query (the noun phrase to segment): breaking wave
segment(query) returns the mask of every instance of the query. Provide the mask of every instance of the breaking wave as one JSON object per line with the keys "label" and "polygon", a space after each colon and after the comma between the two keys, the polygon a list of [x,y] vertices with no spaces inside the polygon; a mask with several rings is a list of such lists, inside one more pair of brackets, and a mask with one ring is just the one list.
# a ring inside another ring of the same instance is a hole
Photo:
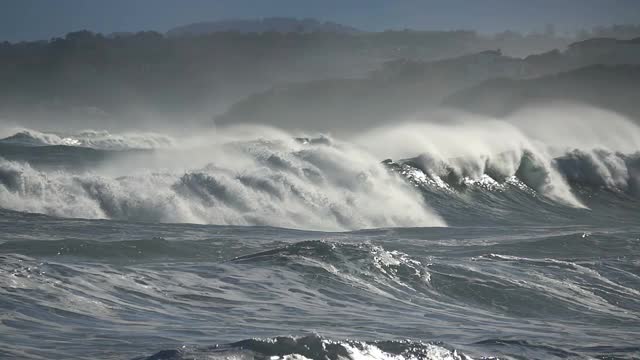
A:
{"label": "breaking wave", "polygon": [[551,107],[543,109],[529,109],[500,120],[480,117],[471,114],[446,112],[432,115],[427,119],[420,118],[410,121],[367,131],[353,139],[356,143],[382,159],[391,157],[397,164],[410,166],[407,170],[418,169],[414,177],[422,177],[444,188],[458,188],[473,184],[496,189],[503,188],[503,184],[525,185],[539,194],[558,203],[578,208],[587,207],[576,190],[576,185],[632,193],[637,193],[638,183],[638,159],[640,155],[640,128],[629,120],[619,115],[601,110],[583,107]]}
{"label": "breaking wave", "polygon": [[250,339],[228,344],[214,346],[207,348],[184,348],[176,350],[165,350],[148,357],[137,358],[134,360],[155,360],[206,359],[280,359],[299,360],[316,359],[339,360],[373,360],[390,359],[397,360],[412,359],[435,360],[472,360],[467,356],[442,344],[435,344],[407,341],[385,341],[369,342],[349,340],[343,340],[339,341],[327,339],[315,335],[300,337],[282,337],[262,339]]}
{"label": "breaking wave", "polygon": [[[640,130],[626,119],[607,113],[590,112],[583,117],[590,121],[575,133],[581,136],[563,145],[555,131],[543,132],[559,113],[527,113],[518,119],[480,121],[462,116],[433,122],[405,123],[366,131],[346,141],[326,136],[298,136],[271,128],[252,126],[221,129],[175,140],[170,136],[151,134],[132,134],[116,135],[101,131],[87,131],[69,137],[24,130],[0,142],[26,145],[5,158],[0,150],[0,207],[17,211],[34,212],[64,217],[97,218],[151,222],[172,222],[229,225],[263,225],[321,230],[347,230],[367,228],[425,226],[444,226],[454,216],[460,218],[490,213],[506,219],[516,212],[552,210],[555,215],[568,209],[583,210],[592,209],[594,193],[602,191],[636,201],[640,192]],[[78,168],[58,166],[65,153],[77,147],[114,150],[149,149],[154,151],[121,151],[112,157],[79,152],[67,160]],[[52,144],[63,145],[49,159],[34,150]],[[609,129],[588,130],[588,126],[601,124],[607,119]],[[83,162],[78,159],[86,155],[99,160]],[[561,113],[573,127],[571,115]],[[472,214],[466,203],[475,202]],[[471,192],[486,195],[468,197]],[[531,131],[533,119],[538,125]],[[48,160],[55,166],[46,167]]]}
{"label": "breaking wave", "polygon": [[[217,152],[207,153],[214,158],[220,156],[221,160],[196,169],[152,171],[144,170],[121,176],[105,175],[85,172],[76,174],[65,171],[41,171],[23,162],[0,160],[0,206],[13,210],[43,213],[63,217],[100,218],[155,222],[180,222],[235,225],[265,225],[306,229],[339,230],[379,227],[412,226],[441,226],[446,225],[405,182],[389,173],[379,162],[354,149],[333,146],[306,144],[291,139],[290,141],[256,141],[236,143]],[[168,163],[169,157],[159,156]],[[186,157],[193,158],[193,153],[187,153]]]}
{"label": "breaking wave", "polygon": [[[225,144],[224,149],[212,152],[211,156],[221,160],[191,169],[177,170],[170,162],[181,163],[191,152],[172,158],[172,153],[160,153],[127,165],[136,168],[123,174],[96,172],[45,171],[22,161],[11,161],[0,158],[0,206],[9,209],[64,217],[112,219],[151,222],[173,222],[230,225],[262,225],[323,230],[337,230],[405,226],[442,226],[446,224],[430,207],[444,214],[454,203],[455,197],[470,192],[501,193],[520,193],[532,199],[547,199],[560,208],[587,208],[590,194],[598,190],[637,198],[640,193],[640,154],[623,154],[602,149],[586,150],[573,149],[556,158],[546,159],[530,151],[501,153],[493,156],[459,157],[443,160],[427,154],[405,159],[379,161],[358,150],[324,140],[298,139],[270,141],[262,140]],[[154,160],[168,166],[154,170],[143,167]],[[522,208],[539,206],[535,204],[518,203],[509,206]],[[494,202],[502,200],[484,198],[475,201]],[[445,197],[438,203],[437,193]]]}
{"label": "breaking wave", "polygon": [[525,152],[519,157],[515,154],[502,153],[492,158],[471,159],[455,158],[447,161],[437,160],[427,155],[396,161],[388,159],[383,162],[388,168],[400,174],[417,186],[453,192],[473,188],[494,191],[503,191],[511,187],[516,187],[533,195],[537,193],[553,196],[559,176],[561,184],[596,189],[605,189],[616,192],[621,192],[637,195],[640,183],[640,152],[630,155],[599,149],[588,151],[574,149],[548,163],[543,162],[530,152]]}
{"label": "breaking wave", "polygon": [[39,132],[34,130],[23,129],[10,136],[0,140],[0,143],[27,146],[49,146],[56,145],[85,147],[103,150],[157,149],[171,147],[175,145],[175,141],[170,137],[162,134],[146,133],[136,133],[114,134],[104,131],[86,130],[78,133],[68,134],[59,134]]}

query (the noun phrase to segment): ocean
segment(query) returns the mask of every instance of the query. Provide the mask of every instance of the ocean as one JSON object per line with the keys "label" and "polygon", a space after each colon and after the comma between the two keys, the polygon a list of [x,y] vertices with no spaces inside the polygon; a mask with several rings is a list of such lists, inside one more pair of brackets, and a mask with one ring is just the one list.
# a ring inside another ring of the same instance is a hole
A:
{"label": "ocean", "polygon": [[[527,359],[640,359],[640,155],[637,148],[615,149],[602,144],[558,149],[557,145],[499,132],[504,141],[496,142],[497,130],[484,131],[482,146],[468,135],[461,139],[434,135],[431,143],[410,148],[390,130],[388,142],[376,134],[344,141],[325,136],[305,137],[267,129],[242,129],[212,136],[203,133],[186,140],[159,134],[113,134],[101,131],[68,134],[20,130],[0,141],[0,358],[13,359]],[[406,141],[417,144],[413,134]]]}

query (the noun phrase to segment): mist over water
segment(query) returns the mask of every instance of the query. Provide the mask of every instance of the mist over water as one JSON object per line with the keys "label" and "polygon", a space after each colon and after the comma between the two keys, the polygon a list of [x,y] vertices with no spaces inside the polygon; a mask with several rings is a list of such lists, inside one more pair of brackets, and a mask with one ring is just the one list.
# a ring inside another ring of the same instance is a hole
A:
{"label": "mist over water", "polygon": [[[348,144],[335,143],[327,138],[321,144],[304,144],[288,134],[256,128],[210,134],[211,144],[202,144],[202,138],[183,138],[175,140],[179,145],[152,153],[140,153],[131,159],[115,160],[89,172],[73,173],[65,171],[44,172],[19,162],[2,160],[2,199],[5,207],[22,211],[41,212],[56,216],[233,225],[264,225],[310,229],[335,230],[399,226],[441,226],[445,223],[428,208],[409,186],[385,170],[378,160]],[[135,137],[127,146],[133,147],[141,142]],[[243,139],[247,133],[256,137],[252,140]],[[51,136],[38,136],[46,141]]]}
{"label": "mist over water", "polygon": [[571,192],[567,177],[557,159],[570,154],[580,154],[592,161],[594,175],[605,185],[625,189],[636,180],[635,174],[630,174],[624,161],[620,161],[620,154],[634,155],[640,148],[640,128],[624,117],[614,113],[582,106],[557,106],[538,109],[527,109],[500,120],[464,113],[439,113],[414,118],[398,125],[388,126],[366,131],[356,136],[355,142],[380,157],[388,156],[396,159],[411,158],[418,154],[427,155],[421,159],[425,166],[443,166],[460,177],[480,178],[484,174],[493,174],[499,181],[524,171],[523,159],[531,160],[535,168],[543,171],[544,175],[541,183],[534,187],[546,196],[571,206],[583,206]]}
{"label": "mist over water", "polygon": [[422,195],[416,186],[389,170],[381,160],[410,161],[424,176],[455,188],[476,181],[489,179],[499,185],[515,177],[529,188],[561,206],[588,208],[571,186],[578,184],[602,187],[621,192],[636,191],[638,183],[638,169],[634,164],[634,149],[640,149],[640,129],[622,116],[593,108],[563,106],[554,108],[524,110],[506,119],[490,119],[467,113],[441,111],[383,127],[364,129],[358,134],[341,138],[337,136],[294,134],[268,127],[251,125],[207,129],[192,135],[173,136],[146,132],[115,134],[100,130],[89,130],[71,134],[54,134],[22,129],[1,141],[4,146],[23,146],[24,151],[50,146],[85,148],[119,155],[94,164],[90,169],[75,169],[72,164],[64,169],[47,169],[45,158],[41,165],[20,161],[20,157],[0,160],[0,197],[5,208],[66,217],[97,218],[140,221],[235,225],[262,225],[321,230],[344,230],[404,226],[444,226],[447,222],[429,207],[429,197]]}

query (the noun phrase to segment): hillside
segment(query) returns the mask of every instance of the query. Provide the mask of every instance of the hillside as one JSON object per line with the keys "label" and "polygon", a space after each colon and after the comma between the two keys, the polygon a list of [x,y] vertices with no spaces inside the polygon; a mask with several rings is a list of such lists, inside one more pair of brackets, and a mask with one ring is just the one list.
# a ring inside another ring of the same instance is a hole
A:
{"label": "hillside", "polygon": [[487,43],[475,33],[462,31],[440,32],[392,32],[353,34],[326,32],[283,33],[275,32],[256,33],[220,32],[200,36],[170,37],[155,32],[103,35],[83,30],[47,41],[0,43],[0,117],[26,122],[59,121],[79,130],[89,127],[102,128],[107,125],[132,126],[132,119],[147,119],[154,125],[170,126],[179,118],[181,128],[185,121],[209,122],[212,116],[224,112],[229,105],[249,95],[284,83],[301,82],[332,78],[352,79],[364,76],[387,61],[400,58],[418,61],[446,58],[484,49]]}
{"label": "hillside", "polygon": [[[442,104],[492,114],[503,114],[518,107],[528,97],[512,88],[531,79],[549,76],[599,64],[610,66],[630,64],[640,64],[640,40],[623,41],[612,39],[594,39],[573,44],[564,51],[556,51],[520,58],[506,56],[499,51],[489,51],[432,62],[404,60],[390,61],[364,79],[342,79],[315,81],[277,87],[265,92],[253,95],[237,103],[226,113],[214,119],[218,124],[247,123],[267,123],[286,128],[300,128],[302,124],[320,131],[335,129],[355,131],[364,125],[375,125],[397,120]],[[607,91],[607,76],[615,84],[625,70],[597,72],[588,69],[578,73],[588,77],[591,71],[596,78],[591,80],[603,82],[592,91]],[[582,94],[578,91],[575,96],[595,105],[600,105],[597,94]],[[607,100],[611,107],[627,109],[624,104]],[[569,97],[560,90],[557,95],[560,100]],[[584,84],[588,89],[594,88],[589,84]]]}
{"label": "hillside", "polygon": [[375,33],[326,32],[306,32],[321,23],[311,20],[303,32],[217,32],[196,36],[167,36],[153,32],[113,34],[109,36],[83,31],[45,41],[0,44],[0,118],[36,124],[57,120],[74,129],[114,127],[179,127],[209,125],[213,117],[217,123],[259,122],[295,127],[303,121],[318,125],[318,129],[332,128],[350,118],[351,127],[386,121],[434,106],[453,93],[494,78],[526,79],[596,64],[640,64],[640,40],[593,39],[571,45],[565,50],[550,51],[521,58],[495,49],[521,39],[520,50],[530,42],[534,48],[544,43],[539,38],[527,36],[489,37],[469,31],[390,31]]}
{"label": "hillside", "polygon": [[214,119],[218,125],[242,123],[266,123],[285,128],[302,128],[323,131],[337,130],[346,131],[355,131],[363,126],[382,123],[397,118],[410,115],[426,108],[438,105],[447,95],[487,79],[499,76],[511,76],[518,77],[523,75],[519,60],[505,56],[496,51],[488,51],[446,60],[426,63],[404,60],[390,61],[364,79],[340,79],[322,80],[277,87],[267,91],[253,95],[233,105],[228,112]]}
{"label": "hillside", "polygon": [[457,92],[446,99],[443,104],[450,106],[478,113],[494,116],[504,116],[524,107],[560,102],[583,103],[618,112],[628,116],[640,123],[640,65],[619,65],[615,66],[595,65],[567,72],[539,77],[534,79],[519,80],[515,79],[500,79],[487,81],[465,90]]}
{"label": "hillside", "polygon": [[238,19],[214,21],[200,22],[177,27],[172,29],[167,32],[167,36],[203,35],[218,32],[262,33],[267,32],[292,33],[302,33],[321,32],[334,33],[353,34],[362,32],[352,27],[332,22],[324,22],[310,18],[302,19],[279,17],[272,18],[252,19]]}

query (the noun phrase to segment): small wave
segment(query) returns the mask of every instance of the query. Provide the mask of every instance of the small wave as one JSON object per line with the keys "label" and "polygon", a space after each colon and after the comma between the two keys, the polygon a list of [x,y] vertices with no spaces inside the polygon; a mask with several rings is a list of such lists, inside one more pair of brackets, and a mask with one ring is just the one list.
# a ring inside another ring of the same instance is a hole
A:
{"label": "small wave", "polygon": [[610,288],[609,293],[621,293],[629,296],[640,297],[640,291],[623,286],[603,276],[597,271],[585,265],[582,265],[568,260],[564,260],[549,258],[538,259],[496,254],[490,254],[480,257],[483,259],[511,262],[522,264],[526,264],[530,268],[541,267],[558,268],[566,271],[570,271],[588,278],[592,278],[596,282],[600,282]]}
{"label": "small wave", "polygon": [[468,356],[453,349],[446,347],[442,344],[435,344],[406,341],[387,341],[369,342],[349,340],[332,340],[323,338],[316,335],[301,337],[281,337],[262,339],[250,339],[228,344],[219,345],[206,348],[185,348],[173,350],[164,350],[148,357],[139,357],[134,360],[160,360],[207,359],[252,358],[301,360],[306,359],[317,359],[340,360],[344,359],[359,360],[380,360],[384,359],[393,360],[417,359],[432,360],[472,360]]}
{"label": "small wave", "polygon": [[430,275],[425,265],[406,254],[398,251],[388,251],[380,246],[368,244],[353,244],[333,242],[321,240],[314,240],[291,244],[284,247],[234,258],[231,262],[258,264],[266,262],[289,267],[297,267],[301,265],[315,270],[308,270],[316,276],[324,272],[328,276],[335,277],[344,283],[383,295],[395,289],[403,291],[409,290],[414,292],[429,285]]}
{"label": "small wave", "polygon": [[151,133],[134,133],[114,134],[104,131],[86,130],[78,133],[64,134],[45,133],[27,129],[23,129],[10,136],[0,140],[0,143],[27,146],[46,146],[59,145],[66,146],[85,147],[103,150],[147,150],[154,149],[169,148],[175,145],[175,141],[170,137],[166,135]]}
{"label": "small wave", "polygon": [[117,261],[121,262],[147,260],[161,261],[173,259],[188,259],[192,261],[199,259],[212,260],[206,253],[212,248],[209,243],[201,241],[192,241],[188,246],[156,237],[148,239],[113,241],[105,242],[76,239],[52,240],[31,240],[7,241],[0,244],[0,251],[4,253],[18,253],[30,256],[59,256]]}

